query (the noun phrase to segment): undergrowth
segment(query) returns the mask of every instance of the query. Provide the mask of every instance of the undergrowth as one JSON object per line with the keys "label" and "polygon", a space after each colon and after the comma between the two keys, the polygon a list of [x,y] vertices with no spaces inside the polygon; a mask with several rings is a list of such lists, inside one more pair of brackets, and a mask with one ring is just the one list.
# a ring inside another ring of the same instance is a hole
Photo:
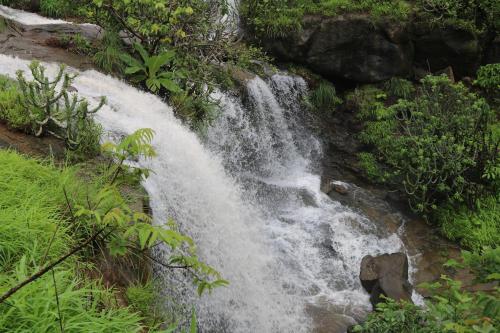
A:
{"label": "undergrowth", "polygon": [[[64,192],[68,193],[73,203],[84,202],[88,190],[92,191],[92,186],[78,181],[76,174],[78,169],[72,168],[59,169],[49,163],[23,157],[11,151],[0,151],[0,251],[0,294],[6,292],[10,287],[30,276],[42,266],[68,252],[71,247],[77,245],[77,240],[72,237],[72,229],[79,228],[69,220]],[[84,271],[93,265],[83,257],[77,254],[54,268],[52,273],[46,274],[20,290],[14,295],[0,305],[0,332],[60,332],[60,321],[68,332],[142,332],[141,316],[126,308],[118,306],[113,292],[105,288],[100,281],[92,280],[85,276]]]}

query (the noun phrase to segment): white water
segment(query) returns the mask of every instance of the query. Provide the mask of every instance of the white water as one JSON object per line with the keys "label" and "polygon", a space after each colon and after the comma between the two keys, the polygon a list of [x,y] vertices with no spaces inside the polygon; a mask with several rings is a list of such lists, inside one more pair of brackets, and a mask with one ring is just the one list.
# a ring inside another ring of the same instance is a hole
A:
{"label": "white water", "polygon": [[56,24],[69,24],[71,23],[63,20],[51,19],[32,13],[20,10],[10,8],[6,6],[0,5],[0,15],[8,19],[13,20],[22,24],[29,25],[33,25]]}

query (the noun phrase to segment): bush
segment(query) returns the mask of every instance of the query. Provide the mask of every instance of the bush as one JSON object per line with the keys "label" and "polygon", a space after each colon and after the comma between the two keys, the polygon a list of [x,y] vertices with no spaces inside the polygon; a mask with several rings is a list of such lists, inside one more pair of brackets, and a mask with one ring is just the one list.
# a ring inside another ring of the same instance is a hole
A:
{"label": "bush", "polygon": [[342,100],[337,96],[335,87],[330,83],[323,80],[318,86],[311,91],[308,97],[310,104],[317,110],[324,112],[333,113],[336,107],[342,103]]}
{"label": "bush", "polygon": [[[372,146],[377,160],[382,162],[390,169],[390,181],[394,184],[403,184],[409,199],[410,206],[416,211],[426,214],[434,210],[440,205],[465,203],[471,207],[482,195],[496,191],[497,181],[488,175],[488,170],[495,169],[499,162],[498,153],[498,139],[492,134],[492,125],[496,122],[495,115],[485,100],[472,93],[462,83],[454,84],[445,76],[427,76],[424,80],[412,99],[400,100],[392,106],[385,106],[383,102],[375,101],[361,108],[360,116],[364,121],[364,128],[361,134],[362,141]],[[380,98],[385,96],[378,94]]]}

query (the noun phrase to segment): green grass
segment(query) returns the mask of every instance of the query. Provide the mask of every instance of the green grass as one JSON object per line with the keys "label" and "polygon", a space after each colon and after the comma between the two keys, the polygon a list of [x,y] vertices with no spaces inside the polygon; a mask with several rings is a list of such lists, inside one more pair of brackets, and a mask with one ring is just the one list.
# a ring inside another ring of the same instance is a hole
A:
{"label": "green grass", "polygon": [[259,36],[278,37],[282,37],[290,33],[301,29],[301,21],[303,16],[309,14],[317,14],[325,16],[335,16],[347,13],[361,13],[368,14],[376,20],[383,18],[397,20],[404,20],[411,14],[411,7],[407,1],[399,0],[321,0],[317,1],[311,0],[271,0],[267,1],[253,0],[245,0],[242,4],[242,8],[241,12],[246,22]]}
{"label": "green grass", "polygon": [[[72,203],[83,202],[88,189],[93,190],[91,185],[87,185],[78,180],[75,168],[59,169],[49,163],[27,158],[13,152],[2,150],[0,157],[0,294],[24,280],[49,262],[68,252],[78,240],[68,217],[63,189],[67,191]],[[111,290],[106,290],[99,281],[91,280],[82,272],[92,266],[82,252],[79,257],[75,255],[54,269],[54,278],[50,272],[23,288],[0,305],[0,332],[58,332],[60,324],[55,291],[57,285],[62,323],[66,332],[141,332],[141,317],[127,308],[119,307]]]}
{"label": "green grass", "polygon": [[342,101],[337,95],[335,87],[330,83],[326,81],[321,81],[318,86],[311,91],[308,97],[309,101],[315,109],[324,112],[329,113],[333,113],[338,105],[342,104]]}

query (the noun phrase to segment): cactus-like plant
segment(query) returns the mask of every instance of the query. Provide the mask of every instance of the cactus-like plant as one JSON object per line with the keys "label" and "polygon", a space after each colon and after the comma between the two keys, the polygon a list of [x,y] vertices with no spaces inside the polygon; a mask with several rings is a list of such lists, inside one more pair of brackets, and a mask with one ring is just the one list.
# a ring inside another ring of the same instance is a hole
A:
{"label": "cactus-like plant", "polygon": [[77,94],[70,93],[70,87],[77,75],[67,73],[65,65],[60,65],[58,73],[52,81],[45,73],[45,67],[35,61],[30,64],[29,68],[33,77],[33,81],[28,81],[25,77],[23,71],[17,71],[17,79],[23,96],[20,100],[21,105],[25,108],[31,119],[35,136],[40,136],[44,134],[50,134],[65,141],[68,148],[72,150],[77,149],[81,141],[81,131],[85,130],[85,126],[91,126],[89,115],[95,114],[104,105],[106,100],[103,96],[98,106],[94,108],[90,109],[87,101],[83,98],[78,98]]}

